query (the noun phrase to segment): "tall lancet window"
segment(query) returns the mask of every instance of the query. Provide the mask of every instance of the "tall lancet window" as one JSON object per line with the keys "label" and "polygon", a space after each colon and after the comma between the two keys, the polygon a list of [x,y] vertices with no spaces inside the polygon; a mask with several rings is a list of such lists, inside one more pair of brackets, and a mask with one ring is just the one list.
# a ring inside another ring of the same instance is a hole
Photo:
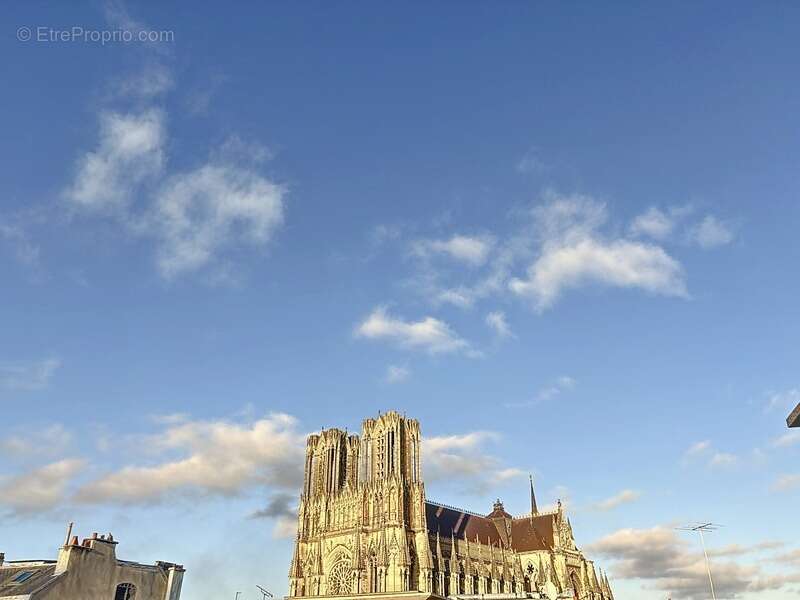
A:
{"label": "tall lancet window", "polygon": [[367,450],[367,443],[365,438],[361,443],[359,448],[358,457],[358,482],[361,483],[367,481],[367,464],[366,460]]}
{"label": "tall lancet window", "polygon": [[390,430],[387,434],[387,474],[389,475],[394,474],[395,470],[395,434],[394,430]]}
{"label": "tall lancet window", "polygon": [[418,470],[418,443],[416,438],[412,438],[411,443],[411,478],[413,482],[417,482],[419,477]]}
{"label": "tall lancet window", "polygon": [[316,481],[317,477],[318,461],[317,453],[313,453],[311,459],[310,463],[309,476],[309,495],[314,495],[317,490]]}
{"label": "tall lancet window", "polygon": [[377,479],[383,479],[385,472],[385,447],[386,445],[385,436],[380,436],[377,440],[376,456],[374,462],[376,470],[374,477]]}

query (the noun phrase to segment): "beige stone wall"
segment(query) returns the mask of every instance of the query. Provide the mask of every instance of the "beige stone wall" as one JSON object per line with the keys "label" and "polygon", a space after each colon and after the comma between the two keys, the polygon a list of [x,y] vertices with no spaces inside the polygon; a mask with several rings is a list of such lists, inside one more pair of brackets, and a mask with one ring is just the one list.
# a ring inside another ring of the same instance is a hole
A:
{"label": "beige stone wall", "polygon": [[141,565],[117,561],[114,544],[99,540],[90,540],[87,546],[71,545],[60,549],[56,571],[60,575],[54,584],[36,595],[36,600],[113,600],[118,585],[122,583],[132,583],[136,588],[136,600],[178,600],[180,592],[181,569],[173,574],[172,593],[167,597],[170,571],[156,566]]}

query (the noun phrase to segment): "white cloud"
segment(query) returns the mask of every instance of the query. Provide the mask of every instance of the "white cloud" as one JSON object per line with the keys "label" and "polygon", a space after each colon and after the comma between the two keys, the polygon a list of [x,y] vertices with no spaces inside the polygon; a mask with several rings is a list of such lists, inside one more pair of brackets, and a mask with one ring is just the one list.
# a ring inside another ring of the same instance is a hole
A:
{"label": "white cloud", "polygon": [[138,73],[119,80],[114,87],[114,94],[126,97],[137,97],[145,99],[149,99],[167,92],[171,90],[174,85],[174,81],[172,73],[169,69],[159,63],[154,63],[149,65]]}
{"label": "white cloud", "polygon": [[714,468],[721,468],[732,467],[738,463],[738,457],[734,454],[722,452],[715,452],[709,461],[709,467]]}
{"label": "white cloud", "polygon": [[[73,182],[63,194],[71,207],[115,217],[129,232],[153,240],[156,246],[156,262],[160,274],[168,279],[210,268],[212,281],[231,280],[233,267],[223,259],[226,253],[245,247],[264,247],[284,220],[286,186],[274,182],[258,172],[255,166],[271,158],[270,150],[257,142],[247,141],[233,134],[199,166],[178,172],[167,170],[166,150],[168,143],[165,111],[154,106],[154,98],[173,87],[172,71],[158,64],[151,64],[139,74],[121,80],[116,87],[116,94],[134,102],[135,108],[127,112],[109,111],[101,113],[99,139],[95,150],[81,157]],[[123,5],[110,9],[107,19],[139,29],[143,27],[129,16]]]}
{"label": "white cloud", "polygon": [[779,410],[787,413],[794,409],[800,402],[800,389],[796,388],[792,388],[784,391],[770,393],[768,397],[765,409],[767,411]]}
{"label": "white cloud", "polygon": [[84,467],[84,461],[76,459],[65,459],[10,478],[0,480],[0,505],[15,515],[25,515],[50,510],[62,503],[66,495],[68,486],[73,479]]}
{"label": "white cloud", "polygon": [[530,148],[516,164],[516,170],[520,173],[538,173],[547,170],[548,166],[540,157],[538,150],[535,148]]}
{"label": "white cloud", "polygon": [[495,311],[487,314],[485,321],[490,328],[492,329],[496,336],[501,338],[514,337],[507,322],[505,315],[502,311]]}
{"label": "white cloud", "polygon": [[223,248],[242,243],[262,245],[269,241],[275,229],[283,222],[285,189],[251,171],[229,166],[208,164],[192,172],[171,177],[156,196],[151,223],[154,235],[159,239],[158,264],[160,272],[168,278],[207,266]]}
{"label": "white cloud", "polygon": [[[600,539],[586,548],[587,552],[615,560],[613,571],[616,579],[645,581],[647,587],[658,590],[674,598],[697,600],[708,597],[708,578],[702,553],[694,540],[681,539],[672,528],[660,526],[649,529],[621,529]],[[786,584],[800,581],[800,574],[783,571],[781,575],[773,575],[764,571],[761,564],[744,565],[736,562],[715,559],[713,567],[715,589],[720,598],[735,598],[748,592],[753,593],[780,589]]]}
{"label": "white cloud", "polygon": [[772,445],[775,447],[782,448],[789,447],[795,445],[800,444],[800,430],[793,430],[789,431],[773,440]]}
{"label": "white cloud", "polygon": [[373,340],[384,340],[392,342],[403,348],[420,349],[432,354],[445,353],[463,351],[469,353],[469,344],[461,338],[444,322],[429,316],[419,321],[406,321],[391,316],[384,307],[378,307],[355,328],[355,336]]}
{"label": "white cloud", "polygon": [[509,402],[505,404],[505,408],[524,408],[536,405],[543,402],[549,401],[574,388],[577,383],[574,378],[567,376],[560,376],[552,383],[537,390],[531,399],[520,402]]}
{"label": "white cloud", "polygon": [[38,267],[41,250],[38,244],[33,243],[22,225],[14,224],[0,220],[0,239],[7,243],[11,249],[17,261],[21,264],[28,267]]}
{"label": "white cloud", "polygon": [[396,383],[400,383],[407,380],[410,376],[410,370],[405,367],[394,365],[389,365],[384,379],[386,383],[392,384]]}
{"label": "white cloud", "polygon": [[[294,528],[296,491],[302,483],[305,435],[299,431],[295,417],[284,414],[272,414],[263,418],[241,422],[222,420],[194,420],[183,418],[158,420],[158,432],[145,436],[135,436],[135,447],[140,449],[140,456],[112,471],[83,481],[73,493],[70,484],[84,466],[83,461],[63,461],[18,478],[0,481],[0,503],[16,511],[25,507],[30,500],[31,506],[52,508],[58,505],[150,505],[188,497],[197,502],[213,498],[238,496],[255,491],[269,490],[270,499],[266,507],[250,516],[275,519],[275,536],[287,535]],[[423,466],[427,481],[454,485],[467,493],[484,493],[498,483],[524,475],[521,470],[504,464],[488,451],[488,446],[501,440],[499,434],[489,431],[474,431],[466,433],[423,438]],[[98,464],[91,469],[96,474]]]}
{"label": "white cloud", "polygon": [[655,207],[651,207],[646,211],[637,217],[631,222],[630,230],[633,235],[646,235],[659,240],[665,240],[672,232],[675,225],[675,221],[674,217],[663,212]]}
{"label": "white cloud", "polygon": [[637,501],[643,495],[638,491],[629,489],[625,489],[614,495],[593,505],[594,510],[607,511],[612,510],[622,505]]}
{"label": "white cloud", "polygon": [[[428,260],[433,253],[430,240],[417,240],[411,243],[413,255],[424,259],[414,263],[414,270],[405,283],[435,306],[447,304],[468,309],[488,297],[510,294],[529,301],[539,313],[551,307],[569,291],[591,286],[639,290],[655,295],[689,299],[684,268],[664,244],[673,239],[678,226],[686,222],[693,211],[691,206],[652,207],[638,216],[625,229],[611,219],[605,204],[585,195],[565,195],[546,190],[540,203],[532,208],[512,212],[513,224],[506,233],[490,232],[477,240],[490,240],[490,246],[480,245],[481,251],[474,252],[470,270],[459,269],[451,262]],[[692,240],[701,239],[705,245],[715,243],[709,233],[720,221],[710,215],[695,227],[687,227],[687,231],[699,231],[701,235],[689,235]],[[455,236],[433,242],[441,254],[450,248],[451,242],[465,236]]]}
{"label": "white cloud", "polygon": [[435,298],[435,304],[448,304],[462,308],[470,308],[474,303],[475,299],[475,295],[471,290],[463,288],[458,289],[447,289],[439,291]]}
{"label": "white cloud", "polygon": [[303,436],[296,431],[296,419],[286,414],[274,414],[251,423],[241,424],[224,421],[192,421],[175,424],[147,440],[147,446],[155,452],[178,453],[182,457],[150,466],[127,466],[84,485],[77,492],[75,498],[79,503],[96,504],[102,503],[143,504],[160,502],[176,495],[200,496],[234,496],[254,486],[268,486],[289,489],[299,486],[302,476]]}
{"label": "white cloud", "polygon": [[703,453],[711,448],[711,440],[704,440],[695,443],[690,446],[685,452],[685,456],[689,457],[698,455]]}
{"label": "white cloud", "polygon": [[[687,464],[693,460],[703,458],[709,468],[714,469],[720,469],[733,467],[739,463],[739,457],[731,453],[715,450],[710,440],[703,440],[693,444],[683,453],[683,460]],[[755,457],[758,458],[759,452],[756,448]]]}
{"label": "white cloud", "polygon": [[725,245],[733,241],[734,237],[733,231],[728,225],[711,215],[707,215],[701,222],[690,228],[689,233],[689,239],[703,248],[711,248]]}
{"label": "white cloud", "polygon": [[6,456],[21,458],[32,456],[53,456],[63,455],[71,445],[74,436],[60,424],[53,424],[39,431],[28,429],[24,433],[11,434],[0,440],[0,452]]}
{"label": "white cloud", "polygon": [[428,437],[423,439],[423,466],[426,482],[456,484],[463,493],[477,494],[484,493],[497,484],[506,480],[523,476],[524,472],[516,468],[502,466],[499,460],[488,453],[485,446],[500,439],[498,433],[487,431],[475,431],[464,434]]}
{"label": "white cloud", "polygon": [[741,556],[754,553],[762,552],[766,550],[773,550],[784,547],[785,543],[778,541],[766,541],[747,546],[739,544],[730,544],[726,546],[718,548],[713,548],[708,552],[709,556],[721,557],[736,556]]}
{"label": "white cloud", "polygon": [[529,267],[526,279],[512,278],[508,286],[515,294],[531,299],[539,312],[551,307],[565,291],[593,283],[626,288],[638,288],[656,294],[680,297],[688,297],[681,265],[660,247],[651,244],[623,239],[605,239],[597,232],[607,219],[605,206],[587,197],[574,196],[558,199],[536,209],[534,213],[542,240],[542,252]]}
{"label": "white cloud", "polygon": [[800,474],[785,474],[778,477],[772,487],[772,491],[781,492],[792,490],[800,487]]}
{"label": "white cloud", "polygon": [[0,363],[0,387],[8,390],[37,391],[47,388],[52,378],[61,365],[61,359],[52,357],[40,361],[28,362],[14,362]]}
{"label": "white cloud", "polygon": [[481,237],[460,235],[455,235],[446,240],[418,240],[412,244],[412,251],[419,256],[426,256],[430,254],[443,254],[455,260],[474,266],[479,266],[485,264],[494,242],[491,238],[485,236]]}
{"label": "white cloud", "polygon": [[80,161],[75,179],[64,195],[73,206],[88,210],[113,212],[126,208],[138,187],[146,181],[155,179],[163,170],[165,159],[165,114],[157,109],[151,109],[136,113],[104,112],[100,118],[100,138],[97,149],[84,155]]}

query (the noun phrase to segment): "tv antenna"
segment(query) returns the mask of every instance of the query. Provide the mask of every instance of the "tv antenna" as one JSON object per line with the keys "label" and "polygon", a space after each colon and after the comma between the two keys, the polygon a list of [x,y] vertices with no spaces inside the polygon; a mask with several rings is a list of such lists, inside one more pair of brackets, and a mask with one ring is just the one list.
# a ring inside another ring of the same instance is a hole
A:
{"label": "tv antenna", "polygon": [[698,524],[675,528],[679,530],[698,533],[700,538],[704,554],[706,567],[709,581],[712,599],[716,600],[716,598],[711,570],[710,563],[704,540],[704,533],[709,533],[715,531],[721,527],[721,525],[710,523],[702,523]]}
{"label": "tv antenna", "polygon": [[272,593],[260,586],[260,585],[256,584],[256,586],[261,593],[262,595],[262,600],[266,600],[268,598],[272,598],[274,597]]}

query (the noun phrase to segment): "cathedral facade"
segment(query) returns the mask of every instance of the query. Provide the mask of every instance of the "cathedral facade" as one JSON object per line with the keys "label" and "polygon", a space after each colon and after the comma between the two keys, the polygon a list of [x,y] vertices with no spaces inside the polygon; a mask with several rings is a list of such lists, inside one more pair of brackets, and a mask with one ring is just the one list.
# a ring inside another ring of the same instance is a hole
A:
{"label": "cathedral facade", "polygon": [[297,536],[289,574],[289,597],[354,597],[358,596],[439,598],[569,598],[577,600],[614,600],[608,580],[576,547],[570,523],[560,502],[554,510],[538,511],[531,483],[531,514],[512,518],[498,499],[490,513],[482,515],[427,500],[421,470],[421,440],[419,423],[393,411],[363,422],[361,436],[336,429],[325,430],[307,439],[304,484],[299,503]]}

